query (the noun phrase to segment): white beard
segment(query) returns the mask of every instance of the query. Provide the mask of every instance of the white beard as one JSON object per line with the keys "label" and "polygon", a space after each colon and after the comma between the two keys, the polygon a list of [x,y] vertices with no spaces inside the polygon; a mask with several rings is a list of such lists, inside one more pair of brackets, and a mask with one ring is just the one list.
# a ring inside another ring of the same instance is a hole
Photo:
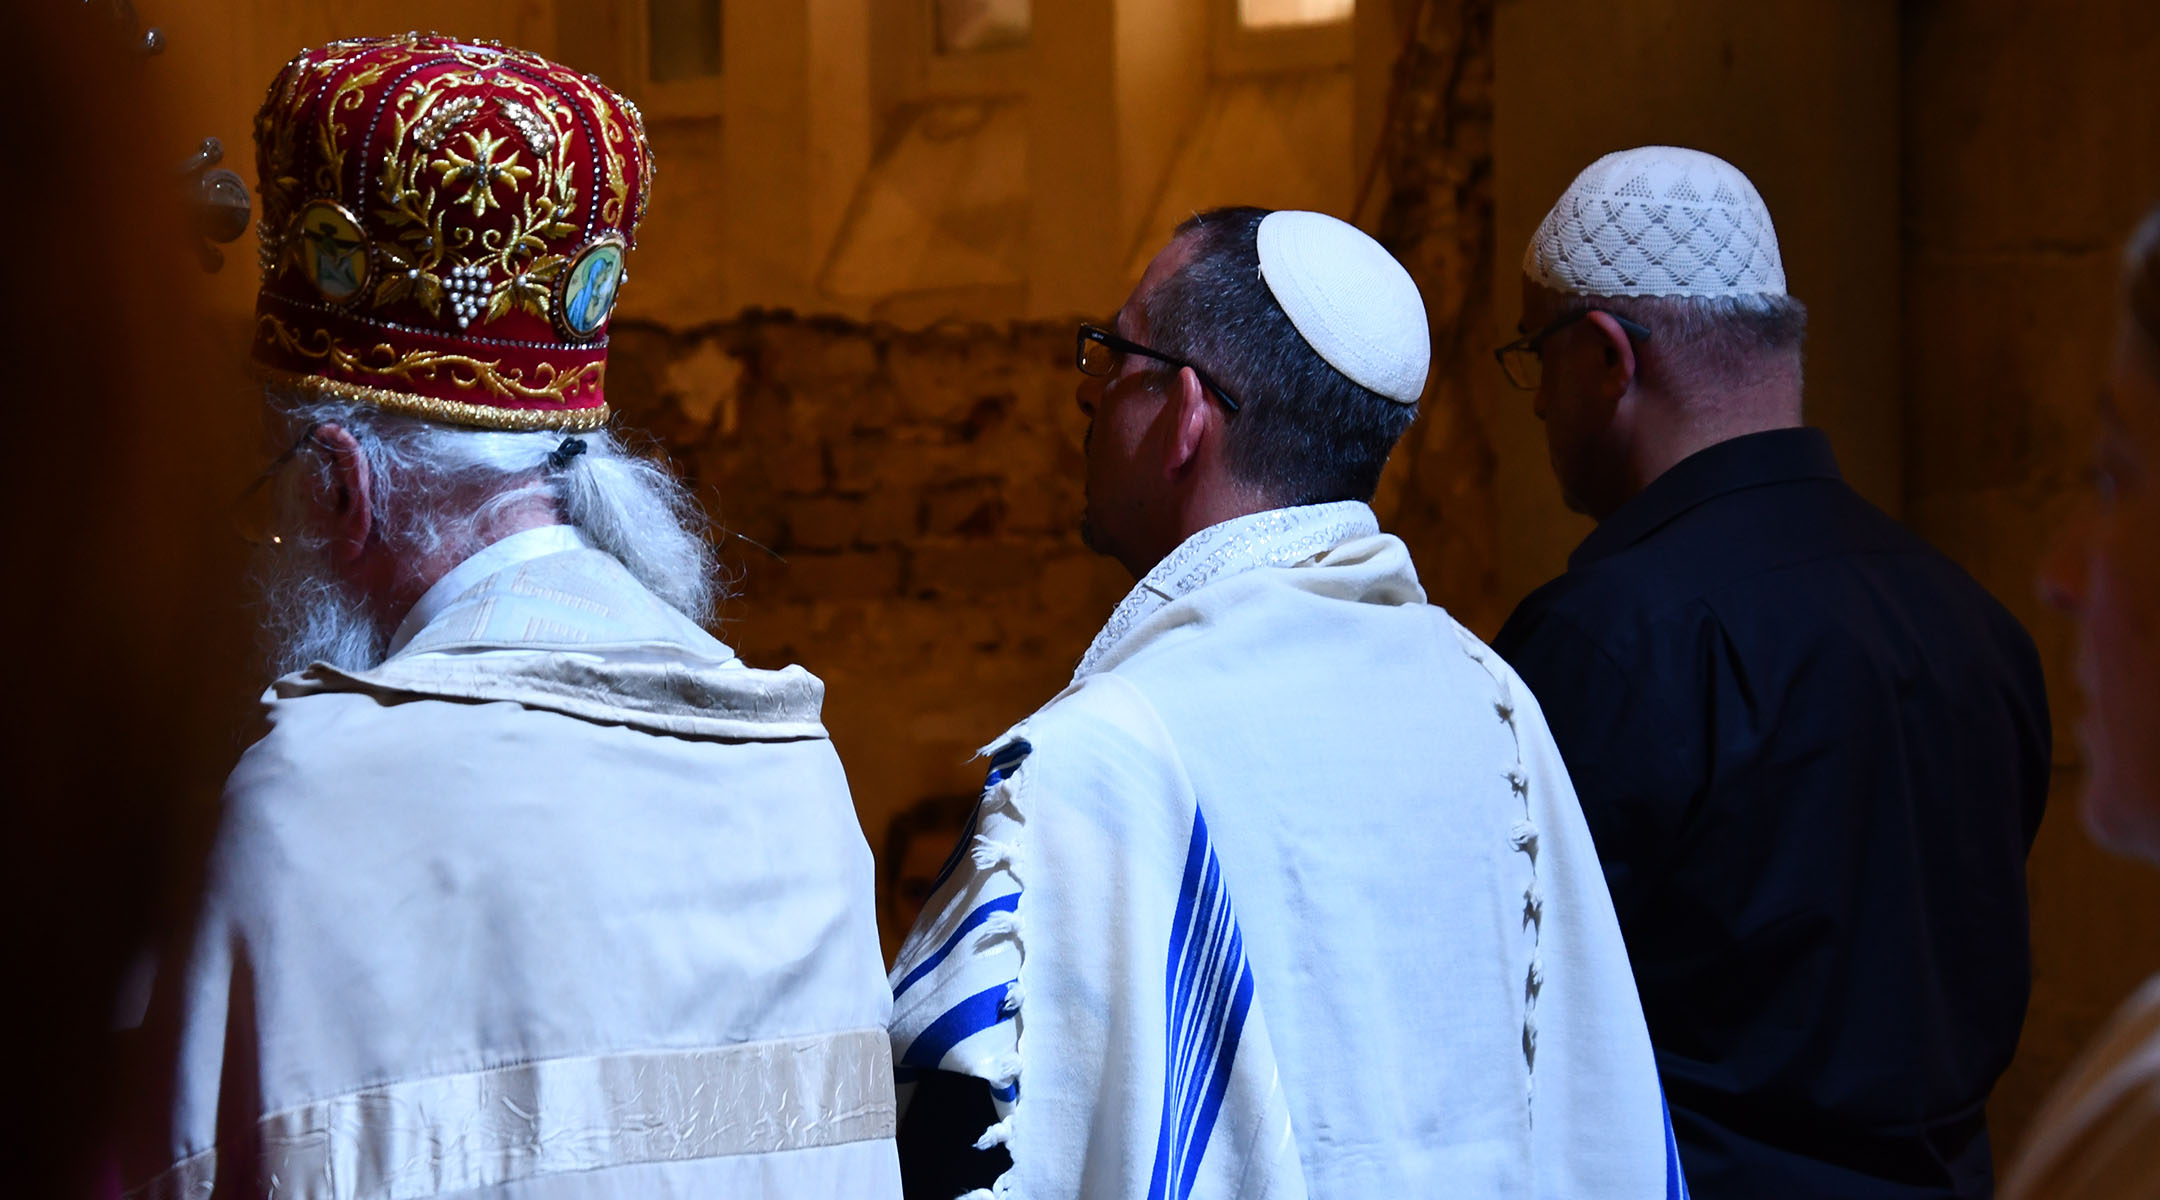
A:
{"label": "white beard", "polygon": [[267,547],[257,564],[265,611],[263,635],[270,668],[279,677],[319,661],[344,671],[362,671],[379,665],[386,656],[388,639],[357,592],[332,573],[322,547],[291,536],[281,544]]}

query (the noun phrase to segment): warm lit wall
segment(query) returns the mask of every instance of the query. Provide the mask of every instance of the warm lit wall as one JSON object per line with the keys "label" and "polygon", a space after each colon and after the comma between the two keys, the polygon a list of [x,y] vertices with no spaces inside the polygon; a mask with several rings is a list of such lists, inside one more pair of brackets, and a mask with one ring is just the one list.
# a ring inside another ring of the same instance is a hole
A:
{"label": "warm lit wall", "polygon": [[2160,872],[2104,855],[2088,841],[2074,814],[2083,765],[2073,726],[2080,709],[2066,620],[2040,605],[2031,580],[2048,538],[2077,496],[2117,311],[2117,255],[2123,238],[2160,189],[2160,10],[2142,0],[2036,6],[2016,0],[1907,4],[1904,40],[1903,295],[1906,516],[1912,524],[1968,568],[2023,619],[2042,647],[2056,719],[2056,785],[2030,868],[2036,966],[2033,997],[2019,1055],[1990,1109],[2000,1133],[2020,1128],[2047,1087],[2134,983],[2160,967]]}

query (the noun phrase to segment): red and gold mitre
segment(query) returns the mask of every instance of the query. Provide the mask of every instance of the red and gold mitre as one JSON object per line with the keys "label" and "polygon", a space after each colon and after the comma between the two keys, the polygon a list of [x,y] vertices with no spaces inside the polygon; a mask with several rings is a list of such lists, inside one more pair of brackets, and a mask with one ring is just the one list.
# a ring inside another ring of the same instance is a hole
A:
{"label": "red and gold mitre", "polygon": [[590,429],[608,416],[603,386],[608,322],[654,171],[637,108],[590,77],[517,49],[413,33],[403,37],[341,41],[299,54],[276,79],[256,122],[263,274],[254,347],[256,361],[313,389],[438,421],[491,429]]}

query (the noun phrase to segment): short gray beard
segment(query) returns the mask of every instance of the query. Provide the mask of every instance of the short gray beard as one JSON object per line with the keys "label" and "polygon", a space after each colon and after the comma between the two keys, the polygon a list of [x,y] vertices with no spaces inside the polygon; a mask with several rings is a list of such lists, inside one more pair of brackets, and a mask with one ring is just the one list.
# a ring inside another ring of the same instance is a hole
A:
{"label": "short gray beard", "polygon": [[289,537],[261,555],[257,572],[266,611],[263,626],[264,648],[274,675],[281,677],[319,662],[350,672],[372,669],[386,658],[388,640],[357,590],[334,575],[322,546],[305,544],[304,539]]}

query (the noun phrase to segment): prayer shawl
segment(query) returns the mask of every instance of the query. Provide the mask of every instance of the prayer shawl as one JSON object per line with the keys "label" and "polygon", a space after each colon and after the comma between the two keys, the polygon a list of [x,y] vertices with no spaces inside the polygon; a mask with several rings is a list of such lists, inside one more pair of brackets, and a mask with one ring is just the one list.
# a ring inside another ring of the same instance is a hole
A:
{"label": "prayer shawl", "polygon": [[430,598],[430,616],[379,669],[348,673],[320,664],[278,681],[266,698],[269,729],[231,776],[190,957],[163,973],[146,1035],[159,1050],[151,1141],[129,1172],[138,1196],[413,1197],[898,1197],[885,985],[874,920],[872,867],[841,768],[819,719],[823,685],[800,667],[757,671],[637,583],[617,561],[560,529],[518,535],[483,552],[494,570]]}
{"label": "prayer shawl", "polygon": [[989,1080],[1000,1117],[980,1145],[1006,1145],[1014,1164],[990,1193],[999,1197],[1513,1197],[1654,1200],[1684,1195],[1644,1022],[1596,856],[1537,704],[1502,661],[1425,598],[1402,542],[1381,534],[1365,505],[1347,503],[1265,512],[1198,533],[1153,570],[1115,611],[1064,693],[992,744],[989,782],[972,825],[896,964],[894,1045],[903,1106],[915,1074],[934,1068]]}

